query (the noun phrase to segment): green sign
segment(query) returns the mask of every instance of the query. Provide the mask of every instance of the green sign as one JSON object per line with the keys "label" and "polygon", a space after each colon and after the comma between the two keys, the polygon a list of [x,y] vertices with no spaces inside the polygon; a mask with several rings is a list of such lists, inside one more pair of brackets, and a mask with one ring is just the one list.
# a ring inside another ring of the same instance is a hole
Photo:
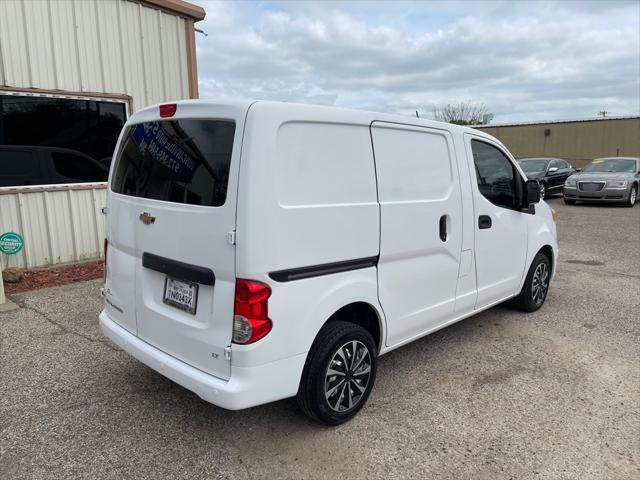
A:
{"label": "green sign", "polygon": [[8,232],[0,235],[0,253],[3,253],[9,255],[15,254],[21,251],[24,245],[24,241],[22,237],[18,234],[13,232]]}

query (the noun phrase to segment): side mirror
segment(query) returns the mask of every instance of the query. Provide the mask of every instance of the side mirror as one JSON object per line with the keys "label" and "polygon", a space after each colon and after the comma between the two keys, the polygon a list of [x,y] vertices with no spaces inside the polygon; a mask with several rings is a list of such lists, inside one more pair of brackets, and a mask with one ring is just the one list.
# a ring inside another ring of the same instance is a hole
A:
{"label": "side mirror", "polygon": [[525,196],[523,206],[528,206],[531,211],[531,206],[540,202],[540,183],[536,180],[527,180],[525,184]]}
{"label": "side mirror", "polygon": [[557,171],[558,171],[558,167],[552,167],[548,169],[548,173],[553,173]]}
{"label": "side mirror", "polygon": [[576,168],[575,171],[577,172],[581,172],[582,169],[580,168]]}

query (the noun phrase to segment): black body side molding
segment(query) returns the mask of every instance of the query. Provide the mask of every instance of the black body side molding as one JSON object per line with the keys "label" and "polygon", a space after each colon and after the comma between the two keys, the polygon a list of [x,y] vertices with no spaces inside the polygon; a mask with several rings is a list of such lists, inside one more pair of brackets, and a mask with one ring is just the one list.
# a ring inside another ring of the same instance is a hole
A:
{"label": "black body side molding", "polygon": [[370,257],[352,260],[342,261],[318,265],[282,270],[269,273],[269,277],[279,282],[285,282],[313,277],[327,275],[376,266],[378,262],[378,256]]}
{"label": "black body side molding", "polygon": [[145,252],[142,254],[142,263],[143,267],[162,273],[166,274],[177,279],[186,280],[205,285],[209,285],[213,286],[215,283],[215,277],[214,273],[211,269],[181,262],[164,257]]}

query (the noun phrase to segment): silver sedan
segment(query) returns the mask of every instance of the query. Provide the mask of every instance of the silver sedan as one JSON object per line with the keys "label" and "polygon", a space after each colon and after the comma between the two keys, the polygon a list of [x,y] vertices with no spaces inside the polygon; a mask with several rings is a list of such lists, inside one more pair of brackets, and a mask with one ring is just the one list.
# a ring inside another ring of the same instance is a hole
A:
{"label": "silver sedan", "polygon": [[577,201],[586,202],[608,202],[621,203],[632,208],[637,198],[640,181],[640,158],[632,157],[609,157],[595,159],[580,171],[570,176],[565,182],[563,190],[565,204],[573,204]]}

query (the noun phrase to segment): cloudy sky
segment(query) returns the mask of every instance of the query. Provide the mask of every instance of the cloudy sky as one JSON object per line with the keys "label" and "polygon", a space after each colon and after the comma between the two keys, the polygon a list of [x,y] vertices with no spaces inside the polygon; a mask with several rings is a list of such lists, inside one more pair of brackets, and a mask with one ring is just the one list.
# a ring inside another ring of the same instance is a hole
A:
{"label": "cloudy sky", "polygon": [[227,2],[192,0],[206,9],[207,18],[196,25],[209,35],[196,34],[201,98],[253,98],[335,105],[406,114],[419,110],[422,116],[430,117],[434,107],[464,101],[483,103],[495,116],[493,123],[595,116],[601,109],[616,115],[640,113],[640,1],[474,1],[391,2],[371,1],[343,2],[281,1]]}

